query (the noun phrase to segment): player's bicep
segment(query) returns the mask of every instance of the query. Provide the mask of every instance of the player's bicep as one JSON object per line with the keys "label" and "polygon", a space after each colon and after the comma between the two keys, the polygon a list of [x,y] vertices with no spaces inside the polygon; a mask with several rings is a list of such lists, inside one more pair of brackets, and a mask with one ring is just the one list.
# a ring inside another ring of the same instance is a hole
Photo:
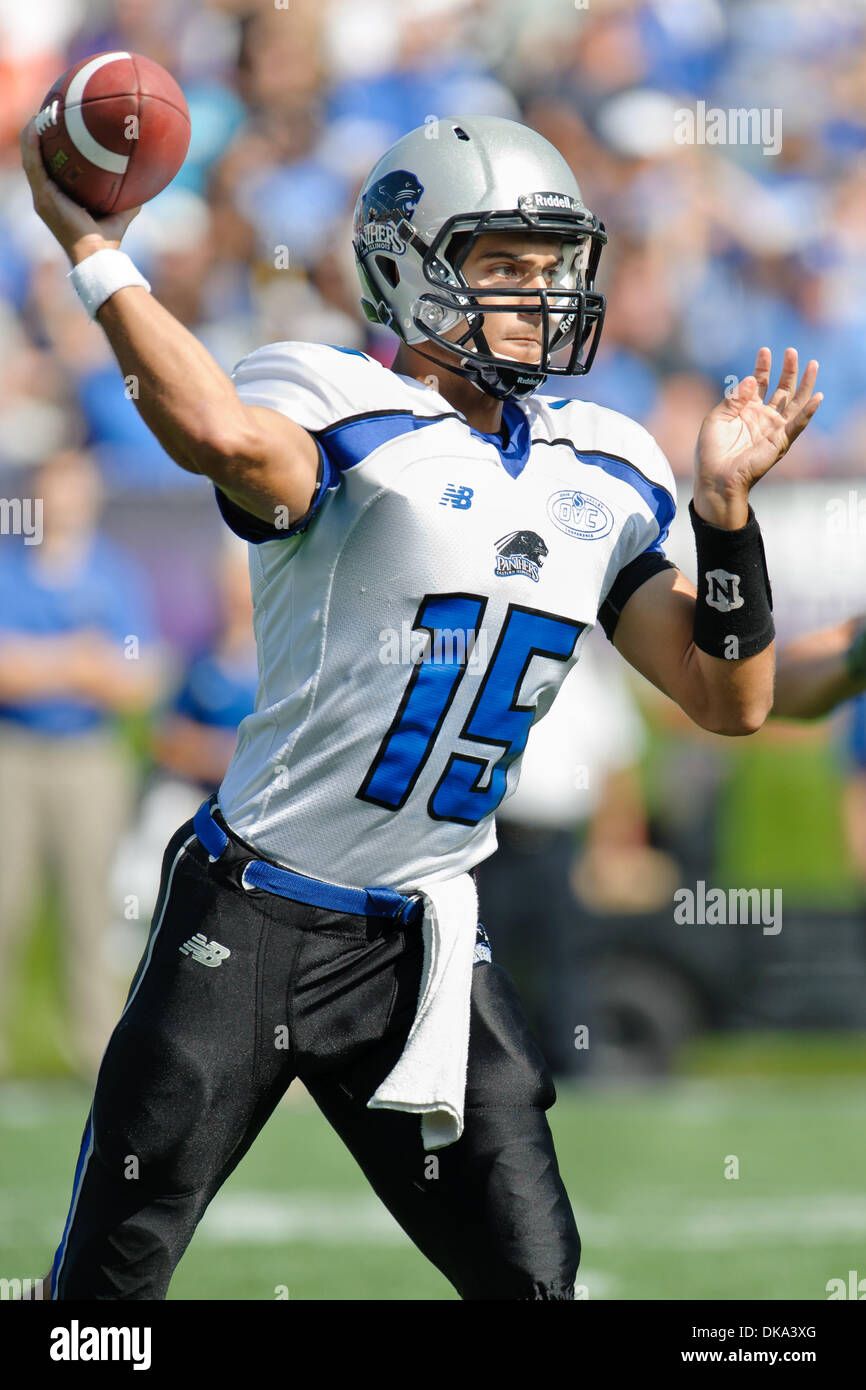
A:
{"label": "player's bicep", "polygon": [[687,656],[692,643],[694,622],[695,587],[679,569],[668,562],[665,566],[654,568],[623,600],[610,637],[620,654],[655,686],[680,704],[684,703],[687,678]]}
{"label": "player's bicep", "polygon": [[216,466],[208,469],[209,475],[222,494],[236,507],[253,517],[284,530],[306,516],[310,509],[325,470],[323,451],[313,435],[277,410],[265,406],[245,405],[243,409],[244,428],[239,439],[233,441]]}

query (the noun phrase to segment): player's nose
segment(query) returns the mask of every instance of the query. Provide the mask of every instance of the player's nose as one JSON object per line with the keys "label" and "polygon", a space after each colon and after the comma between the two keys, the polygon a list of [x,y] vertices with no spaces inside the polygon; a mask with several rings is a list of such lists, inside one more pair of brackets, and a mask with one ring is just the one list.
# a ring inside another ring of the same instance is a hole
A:
{"label": "player's nose", "polygon": [[540,307],[537,291],[549,288],[548,282],[543,272],[538,272],[538,274],[525,281],[521,287],[524,292],[520,297],[515,296],[514,303],[521,308],[531,308],[537,315]]}

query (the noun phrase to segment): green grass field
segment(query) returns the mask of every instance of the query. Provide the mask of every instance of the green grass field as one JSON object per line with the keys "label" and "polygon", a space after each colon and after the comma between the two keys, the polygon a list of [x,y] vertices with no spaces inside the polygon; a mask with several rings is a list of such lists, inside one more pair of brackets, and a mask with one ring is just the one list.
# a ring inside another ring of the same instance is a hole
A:
{"label": "green grass field", "polygon": [[[767,1057],[735,1044],[731,1058],[737,1078],[713,1079],[720,1053],[700,1055],[701,1077],[686,1077],[650,1090],[571,1089],[563,1082],[550,1117],[562,1169],[584,1244],[580,1275],[589,1299],[825,1299],[827,1279],[866,1272],[866,1198],[862,1180],[866,1133],[866,1091],[862,1041],[821,1052],[822,1076],[809,1075],[808,1049],[795,1040],[790,1049],[773,1041]],[[175,1299],[274,1299],[281,1285],[295,1300],[400,1300],[457,1298],[453,1289],[410,1243],[369,1187],[304,1090],[292,1091],[238,1169],[214,1200],[175,1276],[169,1296]],[[62,1228],[89,1092],[75,1083],[10,1083],[0,1089],[0,1144],[4,1173],[0,1205],[0,1275],[34,1279],[45,1271]],[[738,1179],[724,1177],[732,1155],[740,1162]]]}
{"label": "green grass field", "polygon": [[[704,1040],[681,1059],[679,1079],[654,1088],[603,1091],[559,1085],[559,1099],[549,1116],[584,1247],[579,1279],[592,1299],[825,1299],[827,1281],[855,1269],[866,1278],[866,1193],[863,1182],[866,1141],[866,1034],[843,1039],[826,1034]],[[455,1291],[415,1249],[389,1215],[304,1091],[279,1108],[254,1147],[212,1204],[172,1282],[172,1299],[273,1299],[281,1288],[293,1299],[456,1299]],[[21,1078],[0,1087],[0,1278],[36,1278],[46,1271],[65,1219],[89,1090],[63,1077],[66,1065],[56,912],[46,901],[24,955],[10,1042],[12,1074]],[[719,882],[779,884],[789,900],[844,905],[859,896],[842,844],[838,771],[825,745],[801,742],[788,746],[755,746],[734,761],[712,876]],[[725,1178],[732,1155],[739,1162],[739,1178]]]}

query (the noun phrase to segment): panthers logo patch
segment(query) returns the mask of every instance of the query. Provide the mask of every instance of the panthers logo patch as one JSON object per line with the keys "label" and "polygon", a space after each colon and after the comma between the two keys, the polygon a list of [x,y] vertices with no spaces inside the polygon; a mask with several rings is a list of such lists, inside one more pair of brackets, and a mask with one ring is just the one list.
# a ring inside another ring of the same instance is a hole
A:
{"label": "panthers logo patch", "polygon": [[402,221],[411,221],[424,190],[423,186],[414,174],[405,170],[395,170],[386,175],[369,189],[361,205],[356,236],[363,254],[382,250],[400,255],[406,250],[406,243],[399,230]]}
{"label": "panthers logo patch", "polygon": [[538,583],[540,568],[549,552],[545,542],[538,534],[530,530],[517,530],[506,535],[496,542],[496,550],[495,575],[502,577],[522,575]]}

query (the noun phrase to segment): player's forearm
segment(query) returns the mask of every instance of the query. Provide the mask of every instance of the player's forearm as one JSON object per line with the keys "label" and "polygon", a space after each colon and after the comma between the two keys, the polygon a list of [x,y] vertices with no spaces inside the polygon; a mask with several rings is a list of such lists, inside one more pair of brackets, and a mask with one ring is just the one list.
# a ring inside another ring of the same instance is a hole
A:
{"label": "player's forearm", "polygon": [[207,476],[240,506],[271,523],[281,513],[291,523],[307,513],[317,484],[319,453],[315,439],[303,428],[275,409],[247,405],[240,399],[233,383],[205,347],[142,286],[127,286],[113,293],[97,313],[125,378],[131,378],[135,388],[131,394],[140,415],[170,456],[185,470]]}
{"label": "player's forearm", "polygon": [[698,583],[688,607],[690,637],[685,652],[690,684],[702,692],[702,702],[710,712],[709,719],[697,721],[715,733],[740,735],[755,732],[765,721],[772,708],[775,654],[771,591],[759,526],[749,503],[748,489],[739,481],[735,487],[723,487],[717,495],[699,481],[688,509],[695,537]]}
{"label": "player's forearm", "polygon": [[839,704],[866,690],[866,673],[848,658],[852,643],[862,628],[860,620],[852,619],[834,627],[807,634],[787,644],[779,654],[772,715],[777,718],[815,719],[827,714]]}
{"label": "player's forearm", "polygon": [[[146,424],[172,458],[184,469],[209,476],[219,482],[224,469],[235,475],[230,456],[236,456],[254,472],[257,464],[256,445],[263,432],[253,427],[230,379],[197,339],[140,285],[127,284],[93,300],[101,305],[95,314],[107,336],[125,378],[132,378],[130,395]],[[22,160],[33,195],[34,208],[76,267],[102,251],[116,252],[136,209],[97,219],[76,203],[49,177],[40,152],[39,130],[34,119],[21,133]],[[98,271],[95,284],[91,283],[87,295],[92,296],[100,283]],[[254,442],[249,458],[243,448],[250,438]]]}
{"label": "player's forearm", "polygon": [[743,736],[757,731],[766,720],[772,707],[775,648],[773,642],[757,654],[740,660],[732,660],[711,656],[691,642],[684,653],[683,664],[684,674],[678,702],[692,720],[708,731],[728,736]]}
{"label": "player's forearm", "polygon": [[129,393],[141,417],[169,455],[185,470],[206,475],[219,482],[227,459],[242,451],[248,424],[245,410],[229,377],[195,336],[142,287],[131,285],[114,293],[96,314],[130,389]]}
{"label": "player's forearm", "polygon": [[678,705],[694,723],[712,733],[733,736],[749,735],[759,729],[768,716],[773,696],[774,647],[771,640],[760,651],[741,658],[712,655],[696,644],[696,588],[678,569],[670,568],[657,573],[634,592],[623,608],[614,636],[614,644],[627,661]]}

